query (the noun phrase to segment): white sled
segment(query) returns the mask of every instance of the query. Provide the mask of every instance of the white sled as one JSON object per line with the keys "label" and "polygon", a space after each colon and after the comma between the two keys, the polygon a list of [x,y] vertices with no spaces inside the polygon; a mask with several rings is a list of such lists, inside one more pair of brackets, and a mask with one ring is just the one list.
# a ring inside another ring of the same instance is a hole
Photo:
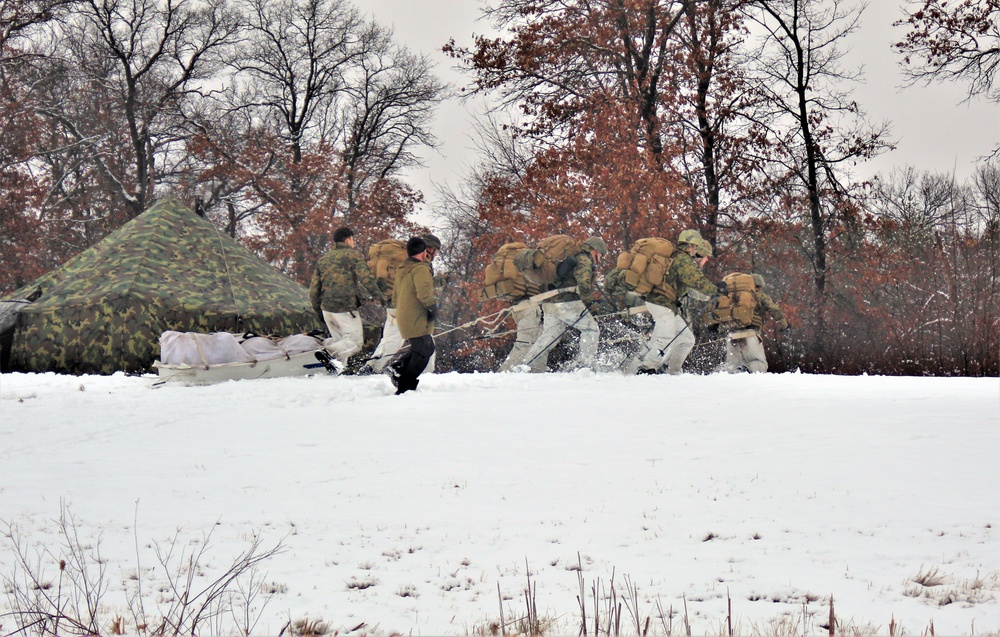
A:
{"label": "white sled", "polygon": [[159,377],[154,387],[171,381],[189,385],[203,385],[232,380],[301,376],[336,372],[336,365],[329,355],[323,341],[313,336],[301,334],[279,339],[255,336],[248,337],[222,332],[206,334],[168,331],[160,336],[161,359],[153,363]]}
{"label": "white sled", "polygon": [[153,363],[159,377],[154,386],[170,382],[177,382],[188,385],[204,385],[233,380],[245,380],[249,379],[304,376],[329,373],[324,364],[316,358],[316,351],[325,351],[320,349],[301,353],[285,358],[262,361],[226,363],[207,365],[191,365],[187,364],[171,365],[157,361]]}

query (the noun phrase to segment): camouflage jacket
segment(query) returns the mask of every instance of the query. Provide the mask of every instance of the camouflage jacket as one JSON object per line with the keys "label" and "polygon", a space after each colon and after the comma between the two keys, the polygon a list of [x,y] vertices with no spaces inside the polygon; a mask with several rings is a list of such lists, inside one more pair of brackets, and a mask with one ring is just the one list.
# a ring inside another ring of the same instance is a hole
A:
{"label": "camouflage jacket", "polygon": [[788,323],[780,307],[764,292],[757,292],[758,300],[752,321],[752,326],[759,331],[762,329],[768,315],[775,320],[781,329],[787,329]]}
{"label": "camouflage jacket", "polygon": [[637,307],[644,304],[645,298],[628,285],[625,279],[625,270],[616,267],[605,273],[603,281],[603,293],[606,300],[610,301],[615,311],[621,311],[633,307]]}
{"label": "camouflage jacket", "polygon": [[363,257],[359,252],[343,243],[337,243],[334,248],[320,258],[315,269],[310,288],[310,299],[313,309],[319,314],[323,311],[339,313],[357,310],[360,304],[368,300],[382,298],[376,280]]}
{"label": "camouflage jacket", "polygon": [[[568,293],[562,293],[553,298],[553,302],[566,302],[580,300],[586,305],[599,298],[599,291],[596,286],[595,277],[596,268],[591,255],[589,251],[585,250],[579,252],[559,265],[557,271],[564,268],[568,265],[574,265],[563,276],[557,276],[553,289],[576,286],[576,292]],[[571,260],[575,260],[575,266]]]}
{"label": "camouflage jacket", "polygon": [[664,279],[664,283],[676,291],[676,299],[672,300],[658,294],[648,295],[646,301],[671,308],[676,311],[680,309],[680,300],[686,295],[690,294],[699,300],[706,300],[718,292],[717,286],[712,283],[702,272],[695,261],[684,251],[676,251],[673,256],[673,261]]}
{"label": "camouflage jacket", "polygon": [[428,263],[419,261],[410,257],[400,265],[397,270],[393,294],[393,302],[396,309],[396,319],[400,334],[405,339],[415,338],[433,333],[434,323],[427,311],[436,309],[436,299],[434,290],[432,270]]}

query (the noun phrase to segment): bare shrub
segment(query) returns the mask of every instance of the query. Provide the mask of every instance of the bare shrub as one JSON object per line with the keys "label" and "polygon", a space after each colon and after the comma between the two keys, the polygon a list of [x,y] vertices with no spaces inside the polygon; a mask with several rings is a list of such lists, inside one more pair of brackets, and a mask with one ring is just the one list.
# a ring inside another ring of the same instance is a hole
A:
{"label": "bare shrub", "polygon": [[[125,609],[105,601],[112,580],[107,571],[108,563],[102,556],[100,538],[89,544],[81,538],[76,520],[63,503],[57,522],[61,541],[56,547],[29,542],[18,527],[6,521],[0,521],[0,533],[13,549],[14,563],[11,573],[1,575],[11,611],[3,616],[11,619],[16,629],[9,635],[39,636],[56,635],[85,636],[126,633],[127,615],[138,634],[171,637],[181,635],[220,632],[224,616],[230,617],[243,636],[251,633],[273,592],[262,585],[261,564],[283,550],[281,543],[267,549],[256,534],[246,549],[225,565],[213,576],[207,562],[211,531],[195,544],[181,543],[179,530],[165,546],[152,543],[158,566],[144,570],[140,563],[137,541],[135,570],[122,577],[125,587]],[[150,592],[158,592],[155,605],[148,607]]]}

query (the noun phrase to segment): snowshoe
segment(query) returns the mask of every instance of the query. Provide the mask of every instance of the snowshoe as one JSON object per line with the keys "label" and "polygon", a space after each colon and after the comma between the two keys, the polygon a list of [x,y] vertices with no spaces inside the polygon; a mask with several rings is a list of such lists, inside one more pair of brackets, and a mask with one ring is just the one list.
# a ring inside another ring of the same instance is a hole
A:
{"label": "snowshoe", "polygon": [[340,373],[338,363],[326,350],[320,349],[315,352],[315,356],[318,361],[323,364],[324,368],[328,371],[328,373],[336,375]]}

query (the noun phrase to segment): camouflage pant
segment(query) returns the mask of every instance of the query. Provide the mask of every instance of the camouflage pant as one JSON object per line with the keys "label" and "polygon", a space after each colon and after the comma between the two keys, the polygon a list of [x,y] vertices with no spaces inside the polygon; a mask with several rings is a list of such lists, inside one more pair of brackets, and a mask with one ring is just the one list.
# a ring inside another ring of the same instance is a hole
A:
{"label": "camouflage pant", "polygon": [[360,351],[364,341],[362,320],[358,311],[337,313],[323,311],[324,320],[332,337],[325,340],[323,346],[342,363],[346,364],[350,356]]}
{"label": "camouflage pant", "polygon": [[[513,312],[513,317],[517,327],[517,331],[514,345],[510,352],[499,369],[500,372],[506,372],[525,362],[527,354],[538,339],[542,331],[542,312],[541,307],[537,305],[524,310]],[[535,372],[544,372],[547,367],[548,351],[543,351],[534,361],[531,365],[531,370]]]}
{"label": "camouflage pant", "polygon": [[736,339],[726,339],[726,355],[725,370],[732,372],[740,371],[742,367],[753,373],[762,373],[767,371],[768,366],[761,338],[757,335],[751,335],[744,338]]}

